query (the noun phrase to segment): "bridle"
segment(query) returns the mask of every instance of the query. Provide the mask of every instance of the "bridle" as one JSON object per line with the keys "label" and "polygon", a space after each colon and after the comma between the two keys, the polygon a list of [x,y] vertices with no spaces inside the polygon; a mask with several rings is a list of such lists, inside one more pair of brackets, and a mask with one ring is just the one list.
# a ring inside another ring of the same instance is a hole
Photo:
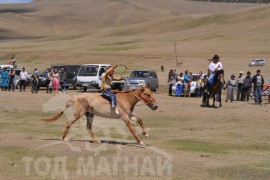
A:
{"label": "bridle", "polygon": [[[144,96],[143,98],[142,93],[139,93],[139,96],[135,94],[133,90],[132,91],[132,86],[131,84],[127,79],[126,77],[125,80],[127,84],[129,87],[129,88],[134,96],[136,97],[137,101],[141,101],[142,102],[146,105],[148,106],[154,102],[155,101],[152,97],[151,101],[150,99],[147,100]],[[122,72],[121,77],[123,77],[123,76],[127,70],[128,69],[127,66],[123,65],[124,64],[120,64],[116,66],[123,66],[125,69],[123,73]]]}
{"label": "bridle", "polygon": [[130,82],[126,79],[124,80],[126,81],[128,86],[129,86],[129,88],[134,96],[136,97],[137,101],[141,101],[142,102],[146,105],[149,106],[152,102],[156,101],[153,99],[149,100],[148,98],[148,100],[144,97],[141,95],[144,93],[139,93],[139,95],[136,95],[132,89]]}

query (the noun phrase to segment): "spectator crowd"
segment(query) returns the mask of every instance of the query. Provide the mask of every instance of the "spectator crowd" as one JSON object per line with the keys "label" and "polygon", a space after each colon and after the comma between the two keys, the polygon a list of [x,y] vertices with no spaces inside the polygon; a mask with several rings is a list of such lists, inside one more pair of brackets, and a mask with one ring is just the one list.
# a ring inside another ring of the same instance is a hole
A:
{"label": "spectator crowd", "polygon": [[[18,87],[20,92],[25,92],[26,90],[26,85],[29,84],[31,85],[31,91],[34,95],[34,93],[38,93],[39,87],[39,73],[37,69],[38,68],[34,68],[34,73],[30,75],[27,72],[25,67],[22,67],[20,72],[17,75],[13,67],[8,69],[9,68],[5,67],[2,69],[1,76],[1,83],[2,91],[15,91],[17,85]],[[61,89],[61,93],[66,93],[66,85],[67,73],[66,73],[64,68],[60,69],[55,68],[52,72],[50,66],[47,70],[46,75],[46,85],[47,93],[53,93],[51,94],[56,95],[59,93],[59,89]],[[15,77],[17,76],[19,77],[16,81]]]}
{"label": "spectator crowd", "polygon": [[[264,85],[265,83],[264,77],[261,75],[261,71],[258,69],[253,77],[250,71],[247,72],[245,76],[243,71],[240,71],[238,76],[231,74],[230,78],[223,86],[223,90],[226,90],[226,102],[231,101],[229,102],[238,101],[249,101],[251,96],[257,105],[262,103],[262,95],[268,96],[268,103],[270,103],[270,85]],[[194,74],[188,70],[185,70],[185,73],[181,72],[178,74],[175,69],[170,69],[168,76],[169,92],[169,96],[173,96],[180,97],[180,96],[187,97],[191,97],[192,93],[197,97],[202,97],[204,91],[206,91],[206,84],[209,78],[209,74],[203,74],[201,70],[198,74]],[[194,85],[192,92],[191,90],[192,81]]]}

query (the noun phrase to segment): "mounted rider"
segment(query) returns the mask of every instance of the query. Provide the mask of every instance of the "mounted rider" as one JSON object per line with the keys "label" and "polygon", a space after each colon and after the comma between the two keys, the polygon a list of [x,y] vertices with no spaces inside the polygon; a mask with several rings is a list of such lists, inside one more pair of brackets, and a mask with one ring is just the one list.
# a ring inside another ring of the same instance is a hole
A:
{"label": "mounted rider", "polygon": [[120,81],[124,79],[122,77],[116,78],[113,77],[114,71],[116,67],[117,69],[117,65],[116,65],[112,67],[111,67],[105,72],[102,75],[102,83],[101,88],[103,96],[104,96],[109,99],[110,99],[111,107],[115,109],[115,113],[118,114],[119,114],[119,111],[117,107],[117,101],[116,96],[115,94],[111,92],[111,85],[112,81]]}
{"label": "mounted rider", "polygon": [[223,84],[225,83],[224,76],[224,72],[222,63],[221,63],[219,58],[221,58],[217,55],[214,55],[214,56],[209,65],[209,68],[208,69],[210,74],[209,78],[208,82],[209,81],[210,86],[219,79]]}

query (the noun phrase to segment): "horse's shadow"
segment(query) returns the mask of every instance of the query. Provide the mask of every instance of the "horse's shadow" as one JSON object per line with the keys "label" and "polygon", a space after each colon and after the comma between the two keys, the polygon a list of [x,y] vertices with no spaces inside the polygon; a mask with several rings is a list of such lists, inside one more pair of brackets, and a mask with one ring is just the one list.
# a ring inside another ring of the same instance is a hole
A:
{"label": "horse's shadow", "polygon": [[[124,141],[108,140],[100,140],[100,143],[97,143],[91,140],[81,139],[70,139],[66,142],[86,142],[96,144],[104,144],[121,145],[128,146],[143,147],[139,143],[135,142]],[[59,143],[63,142],[63,143],[66,141],[63,141],[59,138],[50,138],[48,139],[42,139],[40,140],[53,141],[62,141],[60,142]],[[152,146],[148,144],[145,144],[144,148],[146,146]]]}

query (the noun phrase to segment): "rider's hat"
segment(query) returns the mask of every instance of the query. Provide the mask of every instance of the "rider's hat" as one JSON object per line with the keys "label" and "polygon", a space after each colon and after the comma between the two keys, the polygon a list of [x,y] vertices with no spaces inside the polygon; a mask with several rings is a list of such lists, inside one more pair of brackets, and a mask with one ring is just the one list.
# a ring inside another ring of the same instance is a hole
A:
{"label": "rider's hat", "polygon": [[217,55],[218,54],[214,55],[213,59],[216,59],[221,58]]}
{"label": "rider's hat", "polygon": [[240,71],[239,74],[243,74],[243,71]]}

